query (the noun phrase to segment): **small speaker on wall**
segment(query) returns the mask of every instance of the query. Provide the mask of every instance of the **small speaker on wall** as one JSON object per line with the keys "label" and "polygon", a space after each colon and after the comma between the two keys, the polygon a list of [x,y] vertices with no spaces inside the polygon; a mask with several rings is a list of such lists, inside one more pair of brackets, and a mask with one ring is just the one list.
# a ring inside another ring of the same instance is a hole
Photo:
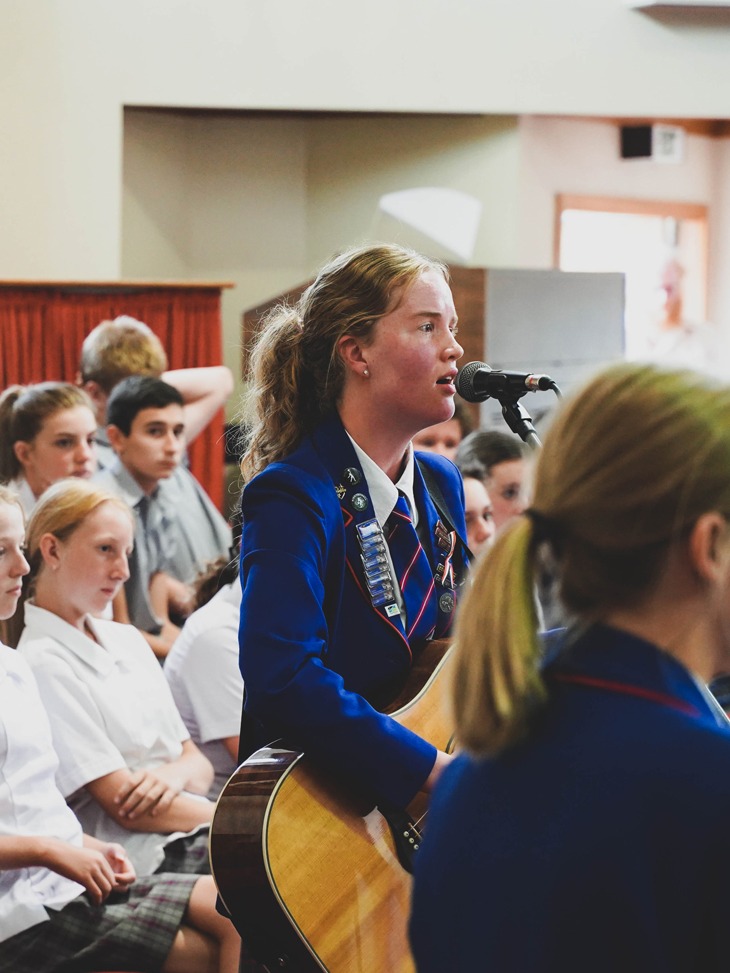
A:
{"label": "small speaker on wall", "polygon": [[637,125],[635,126],[621,126],[620,133],[621,159],[633,158],[652,157],[652,125]]}
{"label": "small speaker on wall", "polygon": [[658,123],[651,125],[620,126],[620,141],[621,159],[652,158],[655,162],[666,163],[682,163],[684,156],[685,130],[680,126]]}

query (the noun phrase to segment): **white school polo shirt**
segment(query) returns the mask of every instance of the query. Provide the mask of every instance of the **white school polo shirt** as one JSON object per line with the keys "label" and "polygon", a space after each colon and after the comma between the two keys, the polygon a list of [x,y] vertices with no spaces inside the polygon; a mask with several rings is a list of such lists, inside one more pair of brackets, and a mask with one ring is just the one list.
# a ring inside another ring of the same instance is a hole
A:
{"label": "white school polo shirt", "polygon": [[164,672],[181,716],[193,740],[213,764],[216,776],[208,796],[215,801],[237,765],[222,742],[226,738],[239,735],[242,715],[243,681],[239,667],[238,634],[242,593],[239,578],[217,592],[210,601],[192,614],[187,620],[164,662]]}
{"label": "white school polo shirt", "polygon": [[[50,727],[30,669],[16,651],[0,644],[0,836],[50,836],[82,847],[81,827],[56,786],[55,779],[57,760],[53,750]],[[84,887],[44,867],[0,870],[0,942],[46,920],[48,908],[59,909],[83,893]]]}
{"label": "white school polo shirt", "polygon": [[177,710],[159,664],[145,640],[133,626],[87,617],[87,621],[98,639],[98,643],[52,613],[29,602],[25,604],[25,623],[18,649],[32,669],[50,719],[54,744],[59,760],[58,785],[86,832],[104,841],[114,841],[123,844],[139,875],[151,874],[163,860],[164,845],[181,834],[133,832],[116,823],[83,787],[88,783],[119,769],[151,768],[180,756],[183,741],[190,738]]}
{"label": "white school polo shirt", "polygon": [[16,494],[23,510],[26,522],[29,520],[34,508],[37,503],[37,499],[33,493],[25,477],[21,475],[17,478],[9,481],[6,485],[12,492]]}

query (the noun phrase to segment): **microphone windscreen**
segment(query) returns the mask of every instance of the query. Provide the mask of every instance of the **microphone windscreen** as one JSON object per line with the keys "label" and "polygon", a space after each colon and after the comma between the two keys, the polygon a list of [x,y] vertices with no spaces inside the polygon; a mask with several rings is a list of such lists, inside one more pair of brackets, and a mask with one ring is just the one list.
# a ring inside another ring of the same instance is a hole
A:
{"label": "microphone windscreen", "polygon": [[482,400],[483,395],[475,389],[475,381],[477,374],[481,371],[489,372],[492,368],[483,362],[476,361],[468,363],[461,368],[456,376],[455,387],[458,394],[464,399],[469,402],[477,402]]}

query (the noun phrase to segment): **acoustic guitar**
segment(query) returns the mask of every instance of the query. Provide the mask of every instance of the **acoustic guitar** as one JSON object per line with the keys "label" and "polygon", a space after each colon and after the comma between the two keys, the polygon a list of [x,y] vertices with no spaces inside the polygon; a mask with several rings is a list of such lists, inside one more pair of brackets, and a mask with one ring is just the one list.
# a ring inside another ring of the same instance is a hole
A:
{"label": "acoustic guitar", "polygon": [[[414,973],[407,935],[413,856],[417,853],[425,805],[404,810],[376,804],[329,776],[308,755],[272,744],[254,753],[234,772],[218,800],[211,828],[210,845],[211,868],[222,900],[251,954],[270,971],[286,970],[292,973]],[[402,693],[387,710],[396,720],[445,751],[454,743],[443,697],[449,644],[444,640],[428,644]]]}

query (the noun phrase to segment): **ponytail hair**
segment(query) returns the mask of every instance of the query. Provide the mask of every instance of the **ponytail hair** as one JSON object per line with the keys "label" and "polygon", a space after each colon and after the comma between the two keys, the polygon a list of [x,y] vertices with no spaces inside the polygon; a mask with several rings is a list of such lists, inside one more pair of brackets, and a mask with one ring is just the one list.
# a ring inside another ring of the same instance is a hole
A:
{"label": "ponytail hair", "polygon": [[338,342],[345,335],[352,335],[367,344],[372,340],[372,331],[378,320],[392,309],[396,299],[426,271],[435,270],[448,279],[446,266],[409,249],[394,245],[369,245],[344,252],[327,264],[293,307],[288,305],[277,306],[265,316],[250,355],[248,379],[249,392],[246,398],[243,420],[248,432],[247,447],[240,466],[246,481],[270,463],[291,453],[328,413],[334,410],[341,396],[345,378],[345,368],[338,351]]}
{"label": "ponytail hair", "polygon": [[13,446],[16,440],[13,435],[13,412],[15,404],[25,390],[23,386],[13,385],[6,388],[0,396],[0,482],[6,483],[16,478],[21,471],[21,466],[15,454]]}
{"label": "ponytail hair", "polygon": [[478,566],[456,622],[452,699],[459,742],[476,754],[495,754],[524,736],[547,694],[542,679],[535,585],[536,569],[544,548],[557,565],[562,603],[580,623],[591,624],[616,608],[634,607],[645,599],[659,579],[671,546],[688,535],[700,515],[715,510],[730,520],[730,389],[689,371],[667,371],[648,365],[620,364],[603,371],[571,399],[564,402],[547,434],[535,471],[533,508],[504,530]]}
{"label": "ponytail hair", "polygon": [[42,429],[46,421],[58,412],[84,405],[93,413],[93,406],[85,392],[76,386],[66,382],[50,381],[27,386],[14,385],[7,388],[0,396],[0,482],[7,482],[16,478],[22,473],[22,466],[15,453],[14,444],[19,441],[32,442]]}
{"label": "ponytail hair", "polygon": [[496,537],[493,547],[478,561],[469,589],[461,603],[456,625],[452,693],[459,744],[474,753],[496,753],[519,738],[527,725],[530,713],[544,699],[544,690],[539,673],[540,649],[538,635],[538,615],[534,591],[534,547],[530,522],[527,517],[520,517]]}

